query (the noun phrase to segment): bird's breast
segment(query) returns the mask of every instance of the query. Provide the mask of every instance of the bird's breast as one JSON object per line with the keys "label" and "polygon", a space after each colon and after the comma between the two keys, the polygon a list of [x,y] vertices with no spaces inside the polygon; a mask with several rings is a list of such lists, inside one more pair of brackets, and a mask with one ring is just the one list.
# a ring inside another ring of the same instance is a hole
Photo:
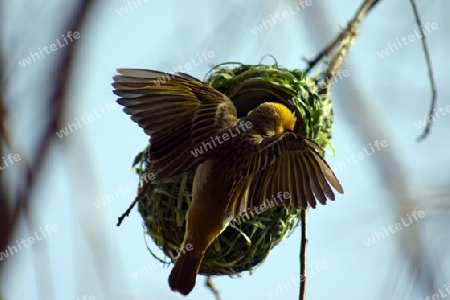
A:
{"label": "bird's breast", "polygon": [[209,160],[199,165],[196,171],[193,184],[193,195],[192,193],[193,202],[201,202],[208,203],[208,207],[215,210],[225,209],[228,202],[228,197],[232,184],[232,180],[226,178],[229,171],[227,167],[214,160]]}

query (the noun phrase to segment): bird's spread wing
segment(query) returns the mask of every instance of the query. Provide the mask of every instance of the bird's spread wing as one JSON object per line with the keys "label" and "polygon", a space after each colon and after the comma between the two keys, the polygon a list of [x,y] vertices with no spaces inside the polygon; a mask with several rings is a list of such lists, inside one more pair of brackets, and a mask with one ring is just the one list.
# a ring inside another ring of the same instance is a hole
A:
{"label": "bird's spread wing", "polygon": [[201,153],[194,148],[200,143],[208,140],[222,129],[235,125],[237,121],[236,109],[231,101],[226,96],[204,83],[186,74],[170,74],[151,70],[137,69],[118,69],[119,74],[114,77],[114,93],[119,96],[118,103],[125,106],[124,110],[147,134],[151,136],[149,156],[156,174],[156,179],[160,179],[175,176],[206,160]]}
{"label": "bird's spread wing", "polygon": [[283,134],[249,141],[254,144],[249,148],[253,153],[247,158],[245,163],[239,167],[234,168],[233,174],[235,182],[230,194],[230,203],[228,212],[236,218],[241,210],[247,213],[261,207],[266,208],[274,205],[286,207],[291,205],[295,208],[301,208],[305,209],[309,206],[315,208],[317,199],[321,204],[326,204],[327,199],[334,200],[335,196],[330,185],[339,193],[343,193],[343,189],[330,167],[318,152],[319,146],[310,140],[297,137],[293,132],[287,132]]}

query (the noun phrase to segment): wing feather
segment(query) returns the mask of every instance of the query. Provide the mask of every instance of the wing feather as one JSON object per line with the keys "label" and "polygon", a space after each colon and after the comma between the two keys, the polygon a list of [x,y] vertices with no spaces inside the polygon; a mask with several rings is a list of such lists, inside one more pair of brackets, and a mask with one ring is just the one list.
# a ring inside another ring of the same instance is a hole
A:
{"label": "wing feather", "polygon": [[152,137],[149,152],[149,157],[156,174],[156,180],[177,175],[206,160],[201,152],[196,152],[196,146],[203,141],[210,141],[210,138],[223,129],[233,126],[237,123],[237,116],[236,109],[231,101],[227,97],[211,87],[195,78],[183,73],[171,74],[152,70],[138,69],[118,69],[119,74],[113,77],[114,93],[119,96],[118,103],[124,107],[124,112],[131,116],[131,119],[142,127],[145,133]]}
{"label": "wing feather", "polygon": [[[264,205],[266,199],[271,199],[281,193],[289,192],[289,198],[278,202],[277,205],[285,207],[291,205],[295,208],[301,208],[305,209],[309,206],[315,209],[317,200],[322,204],[326,204],[327,200],[335,200],[335,195],[329,184],[338,192],[343,193],[342,187],[329,166],[317,150],[319,146],[309,140],[297,137],[294,133],[287,132],[278,136],[252,139],[252,143],[259,143],[259,147],[247,147],[254,150],[247,158],[243,168],[236,167],[234,176],[239,180],[251,175],[252,179],[248,187],[249,188],[247,199],[245,199],[246,209],[251,209],[255,206]],[[271,157],[278,157],[272,161]]]}

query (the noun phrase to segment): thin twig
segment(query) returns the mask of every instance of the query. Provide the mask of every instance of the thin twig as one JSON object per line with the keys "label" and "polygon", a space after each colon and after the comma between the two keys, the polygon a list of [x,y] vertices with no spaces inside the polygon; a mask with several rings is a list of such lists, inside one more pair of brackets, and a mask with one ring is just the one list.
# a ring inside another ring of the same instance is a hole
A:
{"label": "thin twig", "polygon": [[303,300],[306,299],[306,247],[308,242],[307,231],[307,210],[303,209],[302,208],[300,217],[301,219],[301,236],[300,259],[300,285],[299,300]]}
{"label": "thin twig", "polygon": [[342,30],[340,34],[330,43],[321,51],[317,54],[315,58],[311,60],[307,60],[308,62],[308,66],[304,72],[306,74],[310,72],[312,68],[334,49],[335,47],[347,37],[352,28],[356,28],[359,24],[363,17],[377,4],[382,0],[366,0],[360,7],[355,16],[348,24],[346,28]]}
{"label": "thin twig", "polygon": [[320,93],[328,97],[330,93],[332,84],[333,84],[335,76],[344,60],[347,54],[350,47],[353,43],[356,37],[357,33],[357,29],[362,20],[367,14],[380,0],[365,0],[358,10],[353,18],[348,24],[345,30],[339,35],[340,39],[339,45],[337,49],[333,55],[329,63],[328,68],[324,75],[324,79],[326,83],[325,87]]}
{"label": "thin twig", "polygon": [[321,51],[317,54],[315,58],[311,60],[307,60],[308,62],[308,66],[303,73],[309,73],[314,66],[319,62],[335,48],[341,41],[345,39],[345,38],[351,30],[352,27],[356,27],[362,19],[375,5],[382,0],[366,0],[361,6],[354,18],[350,21],[345,29],[341,31],[341,33],[330,43]]}
{"label": "thin twig", "polygon": [[308,62],[308,66],[303,73],[308,74],[314,66],[332,51],[342,38],[343,35],[345,31],[342,31],[335,39],[317,54],[315,58],[311,60],[305,59],[304,60]]}
{"label": "thin twig", "polygon": [[149,181],[145,180],[143,186],[139,189],[139,193],[138,194],[128,208],[118,219],[117,227],[118,226],[120,226],[123,221],[125,217],[128,217],[130,213],[133,208],[140,200],[145,193],[148,187],[151,183],[151,181]]}
{"label": "thin twig", "polygon": [[205,281],[205,286],[211,290],[211,292],[215,295],[216,299],[217,300],[221,300],[220,293],[218,289],[215,285],[213,281],[212,280],[212,276],[208,275]]}
{"label": "thin twig", "polygon": [[437,90],[435,80],[433,74],[433,70],[432,66],[428,47],[425,33],[422,26],[422,22],[420,18],[415,0],[410,0],[411,4],[412,5],[417,26],[420,28],[423,38],[421,42],[424,52],[428,69],[428,75],[430,83],[432,90],[432,96],[430,109],[428,115],[428,119],[429,121],[426,126],[423,132],[417,139],[418,142],[422,141],[429,133],[433,119],[431,117],[433,116],[434,110],[436,106]]}

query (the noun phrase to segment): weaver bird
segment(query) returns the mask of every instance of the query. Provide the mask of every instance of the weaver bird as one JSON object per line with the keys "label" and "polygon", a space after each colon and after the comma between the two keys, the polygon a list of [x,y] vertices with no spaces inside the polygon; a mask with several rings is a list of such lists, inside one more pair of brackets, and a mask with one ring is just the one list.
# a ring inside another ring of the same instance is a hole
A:
{"label": "weaver bird", "polygon": [[168,279],[171,290],[187,296],[194,288],[198,271],[205,252],[210,244],[228,225],[231,220],[265,203],[266,199],[272,199],[281,192],[290,194],[289,201],[272,202],[279,206],[305,209],[309,206],[315,208],[317,199],[321,204],[326,204],[327,199],[334,200],[335,196],[329,184],[339,193],[343,193],[343,188],[329,166],[319,153],[320,147],[312,141],[297,135],[293,132],[296,121],[295,115],[284,105],[271,102],[263,103],[238,120],[236,108],[228,97],[204,83],[186,74],[168,74],[152,70],[136,69],[118,69],[119,75],[114,76],[114,93],[119,96],[118,103],[124,106],[124,110],[150,137],[149,157],[156,180],[172,177],[198,166],[193,182],[192,203],[187,212],[184,240],[180,248],[190,247],[190,251],[181,251]]}

